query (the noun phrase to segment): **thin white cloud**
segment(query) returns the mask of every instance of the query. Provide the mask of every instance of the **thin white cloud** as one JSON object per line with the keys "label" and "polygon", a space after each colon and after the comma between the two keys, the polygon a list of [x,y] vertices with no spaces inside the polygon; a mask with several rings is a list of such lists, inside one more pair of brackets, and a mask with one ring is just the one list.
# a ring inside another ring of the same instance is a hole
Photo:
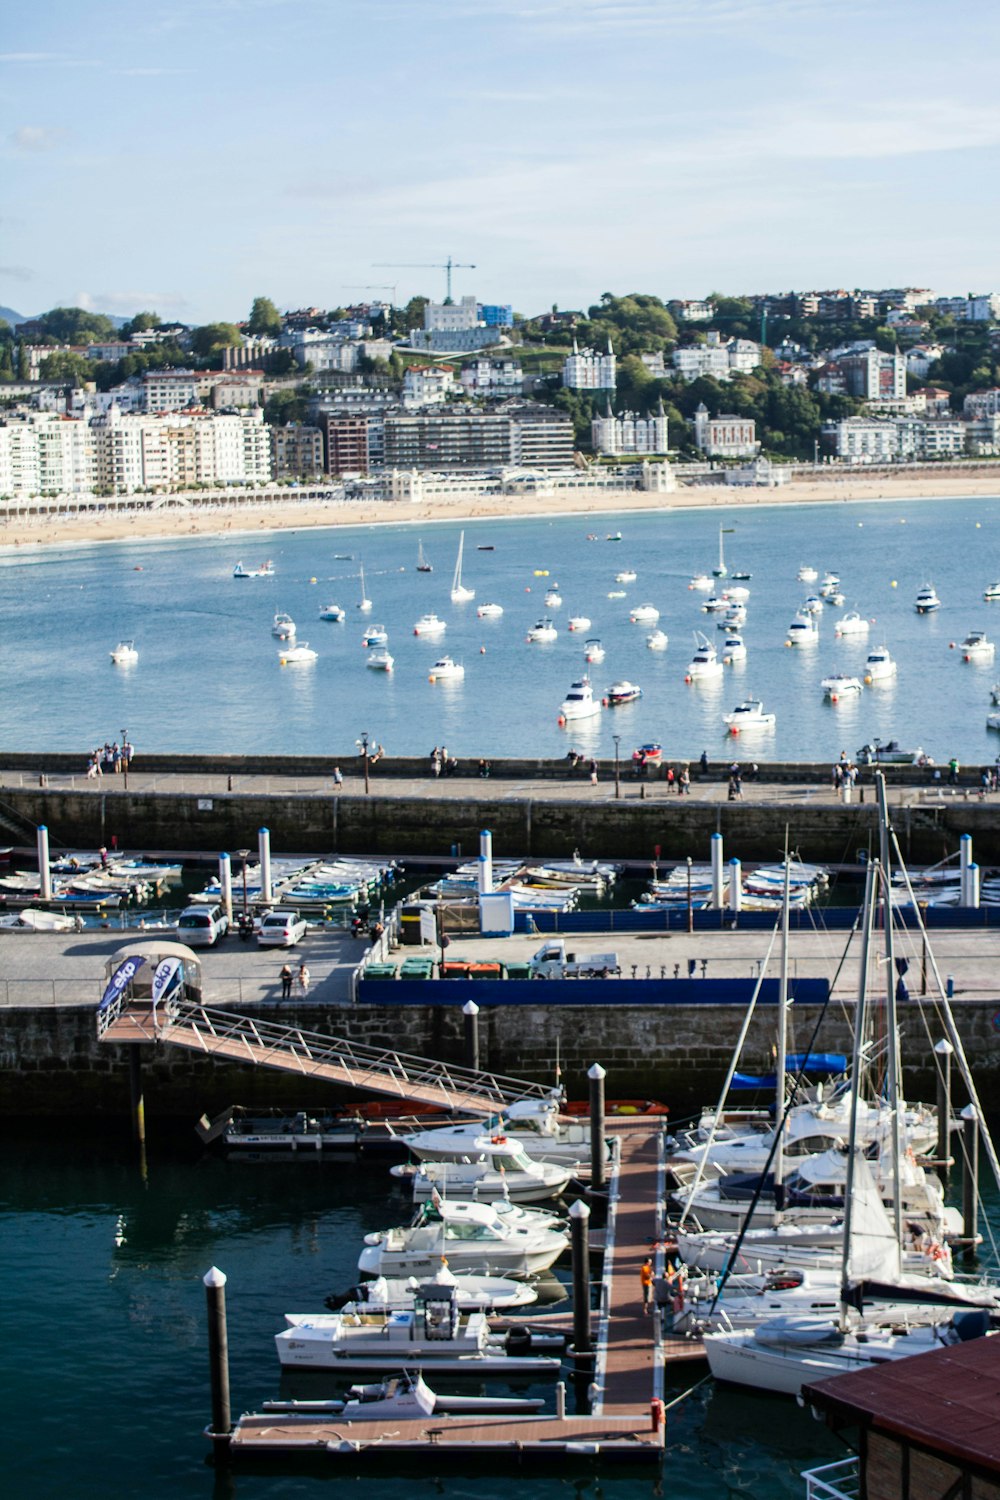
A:
{"label": "thin white cloud", "polygon": [[35,274],[30,268],[17,265],[0,266],[0,278],[24,282],[34,280]]}
{"label": "thin white cloud", "polygon": [[18,152],[27,153],[39,153],[54,150],[63,144],[67,138],[67,132],[61,128],[32,125],[24,125],[15,129],[10,138],[13,145]]}
{"label": "thin white cloud", "polygon": [[183,294],[173,291],[128,290],[91,292],[85,290],[77,292],[75,305],[85,309],[130,315],[142,310],[157,310],[163,315],[166,309],[179,313],[190,306]]}

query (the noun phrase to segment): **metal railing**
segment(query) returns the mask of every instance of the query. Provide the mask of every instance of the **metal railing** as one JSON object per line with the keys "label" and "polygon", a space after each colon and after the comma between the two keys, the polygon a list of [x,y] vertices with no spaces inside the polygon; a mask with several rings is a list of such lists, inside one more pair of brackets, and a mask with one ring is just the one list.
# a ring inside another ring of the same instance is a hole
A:
{"label": "metal railing", "polygon": [[389,1092],[405,1098],[408,1090],[432,1090],[457,1101],[456,1107],[467,1107],[470,1099],[478,1101],[487,1113],[519,1098],[547,1098],[549,1086],[462,1068],[388,1049],[373,1049],[344,1039],[215,1010],[188,1000],[173,1001],[155,1018],[150,1004],[118,998],[97,1014],[97,1038],[110,1037],[115,1022],[127,1012],[130,1021],[153,1040],[167,1041],[212,1053],[235,1044],[248,1062],[261,1063],[261,1053],[268,1053],[268,1064],[308,1076],[330,1066],[336,1068],[349,1086],[359,1075],[378,1076]]}
{"label": "metal railing", "polygon": [[801,1476],[806,1481],[806,1500],[858,1500],[860,1493],[860,1468],[859,1459],[855,1454],[847,1458],[806,1471],[802,1471]]}

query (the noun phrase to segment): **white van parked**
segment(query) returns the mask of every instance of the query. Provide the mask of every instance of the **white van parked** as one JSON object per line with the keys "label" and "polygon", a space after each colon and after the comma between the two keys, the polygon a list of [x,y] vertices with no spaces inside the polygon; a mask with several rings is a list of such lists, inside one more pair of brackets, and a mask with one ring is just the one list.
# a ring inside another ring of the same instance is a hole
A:
{"label": "white van parked", "polygon": [[191,906],[183,910],[177,919],[176,926],[179,941],[193,948],[214,946],[229,931],[229,920],[222,905]]}

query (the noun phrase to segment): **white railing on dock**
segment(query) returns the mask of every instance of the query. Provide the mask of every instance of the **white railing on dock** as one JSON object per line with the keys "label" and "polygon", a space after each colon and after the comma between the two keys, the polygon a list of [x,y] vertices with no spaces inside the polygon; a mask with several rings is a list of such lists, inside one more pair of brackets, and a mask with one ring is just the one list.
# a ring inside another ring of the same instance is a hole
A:
{"label": "white railing on dock", "polygon": [[319,1077],[332,1068],[343,1074],[343,1082],[404,1099],[424,1096],[442,1107],[493,1112],[520,1098],[548,1098],[549,1086],[463,1068],[387,1049],[370,1048],[345,1039],[212,1009],[189,1000],[172,1000],[155,1015],[151,1003],[119,997],[97,1011],[97,1038],[115,1041],[115,1023],[127,1021],[132,1041],[137,1031],[152,1041],[168,1042],[208,1053],[240,1054],[246,1061]]}
{"label": "white railing on dock", "polygon": [[860,1469],[858,1456],[854,1455],[847,1458],[814,1469],[802,1472],[801,1477],[806,1481],[806,1500],[858,1500],[860,1493]]}

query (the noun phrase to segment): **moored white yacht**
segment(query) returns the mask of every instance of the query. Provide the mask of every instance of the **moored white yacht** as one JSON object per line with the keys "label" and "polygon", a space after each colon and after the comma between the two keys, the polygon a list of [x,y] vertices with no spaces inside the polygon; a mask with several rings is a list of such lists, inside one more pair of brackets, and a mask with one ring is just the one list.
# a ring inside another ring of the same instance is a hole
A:
{"label": "moored white yacht", "polygon": [[660,629],[655,629],[646,639],[646,644],[648,649],[659,651],[666,650],[669,643],[669,639],[666,633]]}
{"label": "moored white yacht", "polygon": [[858,611],[854,610],[847,613],[835,622],[834,631],[835,636],[867,635],[869,631],[869,621],[860,615]]}
{"label": "moored white yacht", "polygon": [[793,618],[788,627],[787,643],[791,645],[813,645],[819,640],[819,632],[817,623],[813,615],[798,612]]}
{"label": "moored white yacht", "polygon": [[702,606],[702,610],[707,613],[720,613],[726,611],[731,607],[729,601],[725,596],[711,594],[704,602]]}
{"label": "moored white yacht", "polygon": [[813,615],[818,615],[823,613],[825,607],[823,599],[818,595],[813,595],[806,598],[801,608],[801,612]]}
{"label": "moored white yacht", "polygon": [[745,660],[747,656],[747,649],[741,633],[737,632],[729,632],[724,639],[722,647],[724,664],[730,664]]}
{"label": "moored white yacht", "polygon": [[872,649],[868,654],[865,665],[865,681],[869,683],[880,681],[885,682],[895,678],[897,671],[897,665],[884,645]]}
{"label": "moored white yacht", "polygon": [[545,593],[543,602],[546,608],[553,609],[561,607],[563,602],[562,596],[558,589],[558,585],[553,585]]}
{"label": "moored white yacht", "polygon": [[686,675],[687,681],[717,677],[723,673],[723,664],[719,661],[715,646],[701,632],[695,631],[696,648],[691,661],[688,665]]}
{"label": "moored white yacht", "polygon": [[840,580],[839,576],[832,572],[826,572],[818,590],[819,595],[825,599],[829,599],[839,592]]}
{"label": "moored white yacht", "polygon": [[388,632],[385,626],[381,624],[374,624],[363,633],[362,644],[367,648],[387,646],[388,642]]}
{"label": "moored white yacht", "polygon": [[538,621],[528,632],[526,639],[530,643],[546,643],[558,639],[558,632],[556,628],[547,616]]}
{"label": "moored white yacht", "polygon": [[802,565],[799,569],[797,575],[798,582],[814,582],[818,577],[818,572],[816,568],[810,565]]}
{"label": "moored white yacht", "polygon": [[464,529],[460,534],[459,546],[457,556],[451,591],[451,598],[453,602],[465,602],[475,598],[475,591],[463,585],[462,580],[462,572],[464,548]]}
{"label": "moored white yacht", "polygon": [[1000,601],[1000,581],[997,581],[987,587],[983,593],[983,598],[985,602],[995,602]]}
{"label": "moored white yacht", "polygon": [[552,1220],[540,1227],[535,1219],[523,1219],[517,1223],[506,1222],[492,1205],[442,1199],[439,1205],[425,1203],[411,1224],[369,1234],[358,1262],[361,1273],[374,1275],[417,1276],[433,1275],[444,1255],[454,1270],[529,1275],[549,1269],[567,1247],[568,1235],[549,1226]]}
{"label": "moored white yacht", "polygon": [[595,697],[590,679],[586,675],[572,683],[560,707],[559,714],[559,724],[595,716],[601,712],[602,705],[600,699]]}
{"label": "moored white yacht", "polygon": [[465,668],[463,664],[455,662],[449,655],[443,655],[431,667],[429,671],[429,681],[433,683],[440,680],[458,680],[464,678]]}
{"label": "moored white yacht", "polygon": [[860,679],[855,676],[840,672],[834,672],[823,678],[820,684],[826,698],[831,702],[835,703],[844,698],[859,694],[863,691],[863,685]]}
{"label": "moored white yacht", "polygon": [[488,602],[477,606],[477,618],[498,618],[502,616],[504,612],[502,605],[494,603]]}
{"label": "moored white yacht", "polygon": [[592,623],[589,617],[582,615],[576,615],[569,618],[567,627],[570,632],[579,632],[590,628]]}
{"label": "moored white yacht", "polygon": [[394,666],[394,658],[385,646],[373,649],[366,660],[366,667],[391,674]]}
{"label": "moored white yacht", "polygon": [[296,635],[296,624],[290,615],[284,612],[277,612],[274,617],[272,627],[272,635],[280,639],[289,639]]}
{"label": "moored white yacht", "polygon": [[712,578],[708,575],[700,572],[699,574],[693,575],[689,582],[689,589],[701,591],[710,592],[714,586]]}
{"label": "moored white yacht", "polygon": [[635,571],[631,569],[626,569],[615,574],[615,581],[621,583],[630,583],[636,581],[637,575]]}
{"label": "moored white yacht", "polygon": [[590,638],[585,643],[584,655],[585,659],[588,663],[601,663],[605,658],[606,653],[602,643],[599,638]]}
{"label": "moored white yacht", "polygon": [[642,689],[627,679],[622,679],[611,684],[607,691],[605,703],[609,706],[619,706],[633,702],[642,697]]}
{"label": "moored white yacht", "polygon": [[[578,1169],[584,1164],[589,1172],[590,1148],[590,1125],[574,1119],[564,1120],[560,1117],[559,1104],[555,1098],[516,1101],[499,1117],[494,1116],[490,1136],[500,1136],[518,1142],[532,1159],[562,1164],[571,1163]],[[463,1156],[468,1154],[474,1141],[486,1133],[482,1121],[468,1124],[448,1126],[415,1132],[403,1137],[403,1143],[411,1153],[422,1160],[438,1160],[445,1156]]]}
{"label": "moored white yacht", "polygon": [[995,644],[986,637],[985,631],[979,630],[971,630],[958,647],[965,662],[980,661],[991,661],[995,654]]}
{"label": "moored white yacht", "polygon": [[369,613],[373,607],[373,601],[367,597],[365,589],[364,569],[362,564],[359,564],[359,570],[360,588],[361,596],[356,607],[363,613]]}
{"label": "moored white yacht", "polygon": [[748,697],[729,713],[723,716],[723,721],[727,726],[731,734],[738,734],[744,731],[770,729],[776,725],[776,714],[765,711],[761,700]]}
{"label": "moored white yacht", "polygon": [[301,642],[285,647],[279,653],[279,665],[297,664],[313,662],[317,659],[318,653],[309,646],[308,642]]}
{"label": "moored white yacht", "polygon": [[933,585],[928,583],[921,587],[916,597],[914,607],[918,614],[927,614],[937,611],[941,606],[941,601],[936,592]]}
{"label": "moored white yacht", "polygon": [[414,1202],[432,1201],[435,1193],[444,1198],[485,1202],[501,1199],[521,1203],[539,1202],[560,1195],[573,1177],[572,1164],[559,1165],[530,1159],[520,1144],[513,1140],[498,1142],[485,1135],[473,1141],[466,1158],[423,1162],[417,1168],[410,1164],[398,1164],[390,1169],[393,1177],[412,1183]]}
{"label": "moored white yacht", "polygon": [[742,585],[737,584],[728,586],[723,590],[723,597],[733,603],[745,603],[750,597],[750,590]]}
{"label": "moored white yacht", "polygon": [[340,623],[344,621],[346,617],[346,612],[339,604],[331,603],[322,608],[319,614],[319,618],[324,621]]}
{"label": "moored white yacht", "polygon": [[632,608],[629,615],[630,621],[635,624],[656,624],[659,618],[659,611],[653,604],[645,603]]}
{"label": "moored white yacht", "polygon": [[125,665],[134,664],[138,659],[138,653],[132,640],[120,641],[110,653],[110,659],[117,665]]}
{"label": "moored white yacht", "polygon": [[447,628],[447,623],[439,618],[435,612],[426,613],[414,624],[413,631],[414,635],[421,636],[436,637],[444,633]]}

